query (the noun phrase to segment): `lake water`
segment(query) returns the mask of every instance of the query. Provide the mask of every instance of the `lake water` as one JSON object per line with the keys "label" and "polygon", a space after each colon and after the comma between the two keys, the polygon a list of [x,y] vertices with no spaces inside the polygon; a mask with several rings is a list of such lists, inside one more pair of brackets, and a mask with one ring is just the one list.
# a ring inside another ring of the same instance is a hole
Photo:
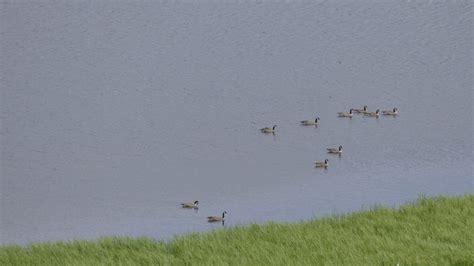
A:
{"label": "lake water", "polygon": [[[473,7],[472,1],[425,1],[289,2],[285,3],[253,2],[243,3],[187,2],[103,1],[97,3],[72,1],[36,2],[2,1],[1,6],[1,212],[0,243],[5,244],[55,240],[90,239],[111,235],[140,236],[169,239],[178,234],[221,228],[221,224],[208,224],[205,217],[229,211],[225,226],[273,221],[292,222],[354,211],[378,205],[395,206],[415,200],[421,195],[459,195],[473,192]],[[337,118],[337,112],[368,105],[370,110],[399,108],[400,116],[373,118],[356,115],[351,119]],[[180,202],[200,200],[200,211],[180,209]],[[322,118],[318,127],[302,127],[298,121],[316,117]],[[326,148],[344,146],[342,157],[326,154]],[[327,170],[314,168],[314,160],[330,159]],[[259,128],[275,125],[276,135],[259,133]]]}

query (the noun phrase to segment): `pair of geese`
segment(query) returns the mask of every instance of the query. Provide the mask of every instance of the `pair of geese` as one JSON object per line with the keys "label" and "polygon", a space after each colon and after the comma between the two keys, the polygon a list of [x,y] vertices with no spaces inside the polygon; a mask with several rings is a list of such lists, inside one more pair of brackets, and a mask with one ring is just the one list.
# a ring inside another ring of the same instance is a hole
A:
{"label": "pair of geese", "polygon": [[[225,215],[227,214],[227,210],[222,213],[222,216],[207,216],[208,222],[217,222],[221,221],[222,223],[225,219]],[[199,201],[198,202],[197,200],[192,203],[181,203],[182,208],[194,209],[198,209]]]}
{"label": "pair of geese", "polygon": [[[300,121],[301,125],[319,125],[319,121],[320,119],[321,118],[317,117],[313,120],[308,120]],[[262,128],[259,130],[263,133],[275,133],[277,125],[272,126],[274,127],[268,127]]]}
{"label": "pair of geese", "polygon": [[[342,145],[341,145],[337,148],[327,148],[327,152],[331,154],[335,154],[340,155],[342,154]],[[330,165],[328,164],[329,160],[327,159],[326,158],[324,162],[315,162],[315,167],[322,167],[326,168]]]}
{"label": "pair of geese", "polygon": [[[358,113],[366,115],[371,117],[375,117],[378,118],[380,114],[380,110],[378,109],[374,112],[369,112],[367,106],[365,106],[361,109],[350,109],[350,111],[348,112],[339,112],[338,115],[340,117],[347,117],[352,118],[352,117],[354,113]],[[398,115],[398,107],[397,109],[396,107],[391,110],[382,111],[382,114],[385,115],[389,115],[394,116]]]}
{"label": "pair of geese", "polygon": [[[328,153],[340,155],[342,154],[342,145],[339,145],[339,148],[331,148],[325,149],[329,152]],[[329,160],[327,159],[323,161],[325,162],[315,162],[314,165],[316,167],[322,167],[327,168],[329,165]]]}

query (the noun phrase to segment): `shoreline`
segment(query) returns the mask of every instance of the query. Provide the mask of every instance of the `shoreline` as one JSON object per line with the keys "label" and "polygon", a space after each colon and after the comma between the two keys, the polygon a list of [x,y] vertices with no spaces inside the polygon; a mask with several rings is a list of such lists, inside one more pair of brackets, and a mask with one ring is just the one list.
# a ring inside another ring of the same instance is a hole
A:
{"label": "shoreline", "polygon": [[157,240],[149,238],[108,237],[95,240],[78,240],[66,242],[56,242],[34,243],[26,246],[12,245],[0,246],[0,265],[46,264],[53,265],[116,264],[120,263],[129,264],[276,264],[392,264],[422,263],[473,265],[474,255],[468,251],[474,249],[474,238],[471,231],[474,226],[474,193],[462,196],[448,197],[421,198],[415,202],[403,205],[397,208],[376,207],[373,209],[296,223],[274,223],[245,225],[201,233],[194,233],[177,237],[170,241]]}

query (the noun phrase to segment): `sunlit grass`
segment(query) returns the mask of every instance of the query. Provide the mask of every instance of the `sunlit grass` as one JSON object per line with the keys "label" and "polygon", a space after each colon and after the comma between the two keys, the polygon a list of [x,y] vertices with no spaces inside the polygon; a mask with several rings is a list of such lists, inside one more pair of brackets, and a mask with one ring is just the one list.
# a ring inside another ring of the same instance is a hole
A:
{"label": "sunlit grass", "polygon": [[25,247],[13,246],[0,247],[0,265],[81,265],[180,264],[215,264],[252,265],[259,264],[272,265],[303,264],[310,265],[319,264],[372,265],[408,265],[418,264],[429,265],[474,265],[474,195],[451,198],[440,197],[431,199],[422,198],[417,203],[406,205],[398,209],[378,208],[374,210],[355,213],[347,216],[330,217],[302,223],[290,224],[271,223],[263,225],[251,225],[183,236],[167,243],[145,238],[106,238],[95,241],[77,241],[65,243],[48,243],[36,244]]}

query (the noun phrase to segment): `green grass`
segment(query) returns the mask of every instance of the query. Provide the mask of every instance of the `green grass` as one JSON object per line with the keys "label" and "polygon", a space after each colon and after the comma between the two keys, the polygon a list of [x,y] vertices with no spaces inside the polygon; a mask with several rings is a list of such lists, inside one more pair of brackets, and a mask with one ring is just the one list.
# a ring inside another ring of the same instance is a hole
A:
{"label": "green grass", "polygon": [[26,247],[14,246],[0,246],[0,265],[129,265],[133,264],[150,265],[186,264],[215,265],[286,265],[290,264],[307,265],[397,265],[474,265],[474,195],[448,198],[442,197],[421,199],[416,203],[406,205],[398,209],[379,208],[343,216],[331,217],[302,223],[290,224],[271,223],[263,225],[252,225],[213,231],[179,237],[168,243],[145,238],[106,238],[95,241],[81,241],[34,244]]}

